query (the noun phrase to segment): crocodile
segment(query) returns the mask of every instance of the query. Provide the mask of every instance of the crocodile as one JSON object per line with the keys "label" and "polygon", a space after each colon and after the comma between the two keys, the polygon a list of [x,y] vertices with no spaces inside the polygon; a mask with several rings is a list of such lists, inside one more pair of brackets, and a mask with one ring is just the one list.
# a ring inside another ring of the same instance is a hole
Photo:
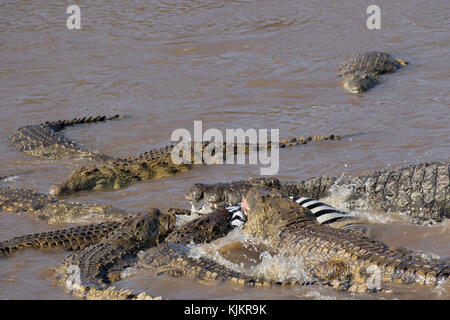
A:
{"label": "crocodile", "polygon": [[57,279],[59,284],[71,290],[77,296],[89,299],[132,299],[155,298],[144,293],[136,294],[129,290],[117,290],[111,284],[120,279],[120,272],[124,269],[133,265],[138,251],[156,245],[161,242],[174,227],[175,215],[162,214],[158,209],[151,209],[143,213],[133,215],[123,221],[120,226],[109,232],[100,240],[77,251],[72,252],[56,270]]}
{"label": "crocodile", "polygon": [[121,279],[123,270],[128,267],[135,266],[139,268],[157,268],[158,272],[168,272],[177,276],[188,273],[193,274],[202,279],[216,279],[229,280],[245,285],[298,284],[294,282],[278,282],[251,277],[229,270],[209,259],[205,258],[196,259],[188,257],[188,250],[185,244],[209,242],[225,235],[230,231],[229,214],[225,209],[216,210],[207,215],[200,217],[174,229],[175,219],[175,214],[167,214],[162,216],[155,208],[152,212],[134,216],[121,224],[100,241],[70,254],[56,271],[58,280],[61,285],[71,290],[75,295],[89,299],[152,299],[155,298],[145,293],[136,294],[129,290],[116,290],[112,284]]}
{"label": "crocodile", "polygon": [[178,277],[184,275],[192,275],[199,279],[204,280],[229,281],[240,285],[249,286],[273,286],[310,285],[315,283],[312,281],[300,281],[289,279],[282,282],[262,277],[255,277],[231,270],[224,266],[206,257],[194,258],[189,255],[190,246],[197,244],[208,243],[224,236],[231,230],[230,217],[230,213],[224,208],[218,208],[207,214],[195,219],[177,228],[167,236],[164,242],[143,252],[138,255],[139,259],[135,267],[149,269],[158,274],[168,274]]}
{"label": "crocodile", "polygon": [[84,223],[103,221],[121,221],[127,213],[122,209],[116,208],[107,204],[86,204],[70,201],[56,199],[50,195],[27,189],[20,189],[9,187],[0,187],[0,210],[8,212],[26,213],[31,216],[47,221],[49,224],[54,223],[77,223],[86,222]]}
{"label": "crocodile", "polygon": [[[195,158],[198,153],[196,146],[191,143],[191,161],[184,161],[180,163],[174,163],[172,160],[172,152],[178,152],[177,145],[173,144],[162,148],[157,148],[134,157],[106,162],[103,166],[82,167],[74,171],[63,183],[51,186],[49,192],[51,194],[57,196],[65,195],[80,191],[112,189],[119,189],[135,182],[150,180],[173,176],[179,174],[189,171],[194,167],[203,164],[203,158],[199,165],[194,162]],[[333,135],[325,136],[303,137],[286,139],[279,142],[279,148],[283,148],[295,145],[305,144],[311,141],[322,140],[341,140],[340,136]],[[226,158],[227,153],[237,154],[238,146],[229,149],[224,142],[222,151],[223,157]],[[215,143],[205,142],[201,146],[201,152],[207,151],[213,154],[215,149],[210,147]],[[244,149],[246,152],[253,146],[245,142]],[[269,141],[266,146],[268,150],[272,147]],[[257,144],[256,149],[261,148]]]}
{"label": "crocodile", "polygon": [[[230,219],[230,213],[224,209],[218,210],[189,222],[174,229],[176,219],[175,214],[186,214],[187,210],[171,208],[166,214],[161,214],[158,209],[151,209],[144,213],[138,213],[127,215],[120,221],[110,221],[21,236],[8,240],[0,241],[0,256],[10,256],[18,251],[31,248],[48,250],[53,249],[59,249],[73,251],[56,270],[58,283],[71,290],[77,296],[88,299],[152,299],[156,298],[143,292],[138,294],[128,290],[118,290],[111,286],[113,282],[120,280],[122,270],[135,264],[137,251],[153,246],[157,246],[155,250],[150,249],[139,258],[139,267],[150,268],[149,256],[158,255],[158,262],[159,270],[173,270],[178,267],[178,272],[171,272],[179,276],[185,273],[191,273],[202,279],[229,280],[240,284],[253,286],[258,285],[290,285],[298,283],[286,281],[282,283],[260,278],[253,278],[228,269],[207,258],[194,259],[189,257],[186,244],[209,242],[225,235],[231,230]],[[151,267],[156,267],[154,261]]]}
{"label": "crocodile", "polygon": [[364,210],[369,209],[385,211],[397,211],[406,213],[416,224],[423,224],[431,222],[441,222],[450,217],[450,163],[444,161],[438,162],[410,164],[393,168],[362,173],[351,178],[338,178],[327,175],[315,177],[299,181],[280,181],[275,178],[264,178],[236,181],[231,183],[205,184],[198,183],[193,185],[190,190],[186,193],[185,198],[193,203],[202,200],[216,206],[222,203],[233,204],[239,203],[241,198],[253,187],[259,186],[278,191],[285,196],[298,196],[319,199],[329,196],[335,189],[344,188],[348,194],[346,200],[351,210]]}
{"label": "crocodile", "polygon": [[385,73],[394,72],[398,69],[408,64],[408,62],[401,58],[394,58],[386,53],[372,51],[372,52],[361,53],[345,61],[339,68],[337,74],[343,78],[343,88],[352,93],[359,93],[367,91],[373,87],[378,83],[378,76]]}
{"label": "crocodile", "polygon": [[[81,250],[87,247],[95,244],[108,237],[113,233],[124,228],[141,213],[140,212],[127,214],[123,213],[121,219],[92,223],[49,231],[18,236],[8,240],[0,241],[0,257],[5,256],[9,256],[19,251],[27,249],[41,249],[45,250],[52,249],[60,249],[70,251],[74,251]],[[166,234],[173,229],[175,221],[175,212],[183,211],[183,209],[170,208],[165,214],[158,214],[162,222],[159,226],[161,235],[157,241],[162,241]],[[151,209],[149,211],[151,215],[155,209]]]}
{"label": "crocodile", "polygon": [[84,146],[69,139],[59,132],[67,127],[79,124],[92,123],[100,122],[119,118],[119,114],[111,117],[102,116],[78,118],[71,120],[47,121],[47,122],[35,125],[30,125],[19,128],[8,140],[9,146],[28,155],[49,159],[75,159],[79,158],[102,161],[115,159],[98,151],[90,151]]}
{"label": "crocodile", "polygon": [[[318,279],[324,283],[329,282],[333,287],[352,292],[364,292],[383,289],[382,286],[415,284],[424,285],[437,285],[447,280],[450,276],[450,267],[445,263],[438,262],[422,259],[409,250],[402,248],[394,249],[379,241],[373,240],[361,234],[319,224],[309,210],[286,198],[277,192],[257,188],[249,190],[243,201],[243,207],[248,215],[248,220],[242,231],[253,238],[262,240],[278,251],[277,255],[289,260],[298,259],[302,262],[308,274],[314,279]],[[374,286],[372,280],[375,272],[381,282]]]}
{"label": "crocodile", "polygon": [[[57,269],[56,273],[59,282],[65,286],[69,285],[70,279],[75,281],[74,295],[91,299],[151,299],[156,298],[144,293],[136,294],[129,290],[117,290],[109,286],[115,270],[120,270],[132,263],[133,257],[139,250],[160,243],[174,229],[176,217],[174,213],[163,214],[157,209],[150,209],[146,211],[127,215],[120,221],[109,221],[32,234],[16,237],[10,240],[0,241],[0,257],[10,256],[18,251],[31,248],[36,249],[59,249],[73,251],[66,259],[62,266]],[[79,279],[71,277],[70,272],[75,270]],[[179,209],[172,209],[173,212]]]}
{"label": "crocodile", "polygon": [[64,229],[60,229],[47,232],[36,233],[15,237],[8,240],[0,241],[0,257],[5,256],[9,256],[18,251],[30,248],[39,249],[51,249],[56,248],[73,251],[83,249],[98,242],[119,228],[123,222],[113,221],[102,222],[102,223],[83,225]]}

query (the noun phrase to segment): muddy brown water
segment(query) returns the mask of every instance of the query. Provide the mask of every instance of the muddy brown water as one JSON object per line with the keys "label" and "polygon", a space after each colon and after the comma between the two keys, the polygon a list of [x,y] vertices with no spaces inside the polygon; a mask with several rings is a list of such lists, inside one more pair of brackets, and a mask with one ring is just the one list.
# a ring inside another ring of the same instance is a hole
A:
{"label": "muddy brown water", "polygon": [[[387,1],[380,1],[382,30],[369,30],[366,26],[366,5],[358,1],[336,2],[320,1],[308,2],[292,1],[155,0],[150,3],[143,1],[75,1],[81,7],[81,30],[67,30],[66,25],[66,4],[55,4],[48,1],[1,1],[0,6],[0,176],[17,174],[17,179],[3,184],[47,192],[51,184],[63,181],[71,171],[82,165],[83,161],[50,161],[33,158],[9,149],[5,140],[20,126],[52,120],[67,119],[81,116],[118,113],[128,116],[118,121],[69,128],[64,132],[68,137],[109,154],[123,157],[137,154],[167,143],[173,130],[179,128],[193,130],[194,120],[203,120],[203,128],[277,128],[281,137],[323,134],[352,134],[367,132],[350,140],[312,144],[280,151],[280,169],[278,174],[281,178],[300,179],[323,174],[357,174],[363,171],[425,161],[449,160],[449,120],[450,56],[448,27],[449,1],[404,1],[395,5]],[[141,272],[121,281],[118,286],[133,288],[170,298],[227,299],[275,298],[280,299],[450,299],[450,288],[400,290],[391,296],[342,294],[326,288],[256,289],[238,287],[228,284],[206,284],[184,279],[159,278]],[[132,210],[150,207],[167,208],[172,206],[187,207],[183,192],[194,182],[225,182],[259,175],[259,165],[217,165],[199,167],[186,174],[171,178],[135,184],[119,191],[85,193],[69,197],[78,201],[107,203]],[[66,253],[28,251],[0,261],[0,299],[72,299],[71,295],[54,284],[52,269],[63,260]],[[350,95],[342,89],[335,70],[346,57],[365,50],[381,50],[409,60],[411,64],[394,74],[383,76],[379,85],[364,95]],[[448,222],[432,227],[413,226],[399,214],[375,213],[374,220],[380,239],[390,245],[435,252],[445,259],[450,259],[450,234]],[[7,239],[17,235],[51,229],[56,227],[21,215],[2,213],[0,217],[0,239]]]}

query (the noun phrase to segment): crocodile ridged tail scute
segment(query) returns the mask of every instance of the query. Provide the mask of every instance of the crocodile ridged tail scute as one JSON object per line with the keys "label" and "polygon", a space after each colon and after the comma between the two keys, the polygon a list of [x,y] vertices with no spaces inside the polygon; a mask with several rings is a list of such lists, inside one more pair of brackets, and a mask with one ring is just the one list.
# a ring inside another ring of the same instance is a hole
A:
{"label": "crocodile ridged tail scute", "polygon": [[349,200],[356,208],[358,199],[364,199],[372,208],[384,210],[394,210],[408,213],[413,218],[418,222],[423,222],[427,220],[433,220],[439,223],[450,216],[450,163],[446,162],[434,162],[430,163],[423,163],[398,167],[391,170],[381,170],[368,175],[364,174],[351,180],[350,184],[356,186]]}
{"label": "crocodile ridged tail scute", "polygon": [[[448,280],[450,273],[450,267],[446,264],[420,258],[413,252],[406,249],[393,249],[381,242],[372,240],[359,233],[333,228],[319,224],[308,211],[290,200],[264,190],[251,190],[247,195],[246,201],[249,209],[249,218],[244,228],[245,232],[254,237],[264,239],[274,247],[278,248],[285,258],[302,258],[303,263],[312,275],[322,280],[341,280],[345,278],[346,288],[350,290],[363,290],[370,275],[369,269],[374,268],[378,271],[383,282],[406,284],[415,283],[436,285],[442,281]],[[329,278],[334,274],[334,279]],[[324,263],[327,267],[323,268]]]}
{"label": "crocodile ridged tail scute", "polygon": [[104,223],[79,226],[65,229],[61,229],[45,232],[16,237],[12,239],[3,241],[0,242],[0,257],[10,255],[20,250],[31,248],[37,249],[60,248],[67,250],[81,250],[100,241],[118,228],[121,223],[117,222],[102,222]]}
{"label": "crocodile ridged tail scute", "polygon": [[328,176],[321,176],[302,181],[294,181],[282,182],[280,190],[281,194],[288,196],[300,195],[316,199],[322,198],[330,195],[331,187],[336,186],[342,186],[348,189],[349,194],[346,200],[349,204],[351,209],[372,209],[386,211],[397,211],[406,213],[417,223],[424,223],[429,220],[440,222],[450,217],[450,162],[445,162],[422,163],[399,166],[392,169],[362,173],[352,178],[340,179]]}
{"label": "crocodile ridged tail scute", "polygon": [[354,57],[349,59],[341,65],[337,73],[343,78],[343,87],[351,93],[359,93],[367,91],[377,84],[379,75],[390,72],[394,72],[398,69],[408,64],[406,60],[399,58],[392,58],[388,53],[377,52],[368,52],[359,54]]}
{"label": "crocodile ridged tail scute", "polygon": [[102,161],[110,160],[114,158],[101,153],[89,151],[86,147],[71,140],[59,133],[62,129],[79,124],[90,123],[96,123],[119,118],[119,114],[111,117],[102,116],[92,117],[76,118],[72,120],[62,120],[42,123],[37,125],[30,125],[19,128],[8,140],[8,144],[13,148],[17,150],[33,156],[50,159],[67,159],[84,158]]}
{"label": "crocodile ridged tail scute", "polygon": [[[138,295],[127,293],[120,297],[115,289],[111,288],[111,284],[120,278],[120,273],[124,268],[132,266],[138,251],[155,245],[160,236],[160,219],[162,215],[160,211],[156,209],[152,209],[147,212],[137,215],[131,216],[106,238],[96,244],[90,246],[78,252],[74,252],[67,257],[61,267],[57,268],[57,273],[60,284],[73,290],[76,295],[80,295],[85,298],[96,298],[99,292],[104,291],[100,298],[109,299],[114,299],[119,298],[128,299],[137,298]],[[171,228],[163,228],[167,231],[171,231]],[[75,271],[75,275],[70,274]]]}
{"label": "crocodile ridged tail scute", "polygon": [[83,124],[101,122],[120,118],[119,114],[115,115],[110,117],[106,117],[105,115],[101,116],[93,117],[74,118],[73,120],[67,120],[51,121],[47,121],[43,124],[50,127],[55,131],[59,131],[67,127],[72,126],[79,124]]}

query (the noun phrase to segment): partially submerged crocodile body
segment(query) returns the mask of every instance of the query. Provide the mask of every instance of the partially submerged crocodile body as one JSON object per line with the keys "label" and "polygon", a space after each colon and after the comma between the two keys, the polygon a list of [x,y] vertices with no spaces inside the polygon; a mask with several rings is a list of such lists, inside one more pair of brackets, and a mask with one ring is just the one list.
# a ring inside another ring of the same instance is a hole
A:
{"label": "partially submerged crocodile body", "polygon": [[393,249],[381,242],[372,240],[361,234],[332,228],[319,224],[308,210],[274,192],[258,189],[251,189],[244,198],[243,205],[247,211],[249,217],[243,231],[253,237],[264,241],[277,250],[279,255],[287,259],[300,259],[311,277],[331,283],[334,287],[355,292],[365,292],[369,289],[378,289],[382,287],[372,287],[369,281],[375,271],[379,278],[381,286],[392,284],[419,284],[436,285],[450,278],[450,268],[447,264],[421,259],[407,249]]}
{"label": "partially submerged crocodile body", "polygon": [[354,57],[349,59],[341,65],[337,74],[343,78],[343,87],[348,91],[352,93],[359,93],[367,91],[377,84],[379,75],[389,72],[393,72],[409,63],[405,60],[400,58],[392,58],[389,54],[380,52],[367,52],[359,54]]}
{"label": "partially submerged crocodile body", "polygon": [[104,221],[119,221],[123,219],[126,214],[125,210],[119,209],[107,204],[92,204],[92,205],[69,201],[56,199],[49,195],[31,190],[6,187],[0,187],[0,210],[10,212],[26,213],[29,215],[45,220],[49,223],[84,223]]}
{"label": "partially submerged crocodile body", "polygon": [[120,271],[134,264],[138,251],[156,245],[162,241],[173,228],[175,220],[174,215],[167,215],[163,217],[160,211],[154,208],[145,213],[136,215],[124,221],[119,228],[110,233],[100,241],[87,247],[82,250],[71,253],[57,270],[57,276],[61,285],[72,290],[75,295],[90,299],[120,299],[153,298],[144,293],[137,295],[128,290],[119,291],[112,287],[112,283],[120,279]]}
{"label": "partially submerged crocodile body", "polygon": [[155,298],[144,293],[136,294],[128,290],[117,290],[109,285],[119,279],[120,271],[134,264],[135,257],[138,251],[159,244],[174,228],[176,219],[174,214],[163,214],[157,209],[150,209],[144,212],[127,215],[120,221],[111,221],[62,229],[16,237],[12,239],[0,242],[0,257],[10,255],[18,251],[31,248],[36,249],[60,249],[73,251],[56,271],[58,280],[61,285],[72,290],[75,295],[89,299],[151,299]]}
{"label": "partially submerged crocodile body", "polygon": [[[79,191],[113,189],[118,189],[136,182],[156,179],[173,176],[190,170],[194,167],[203,164],[195,164],[196,147],[192,145],[191,159],[185,163],[175,164],[172,160],[172,151],[176,150],[174,144],[163,148],[159,148],[128,159],[109,161],[102,166],[95,166],[88,168],[83,167],[74,171],[68,179],[61,184],[53,185],[50,189],[50,194],[55,195],[66,195]],[[322,136],[294,138],[280,141],[279,148],[295,145],[305,144],[311,141],[326,140],[338,140],[342,138],[334,135]],[[234,154],[237,150],[237,145],[231,150],[226,149],[226,144],[224,143],[222,153],[225,159],[228,152]],[[211,149],[211,143],[203,143],[201,147],[202,154],[207,148]],[[244,147],[244,151],[248,151],[249,146],[247,142]],[[267,149],[270,149],[272,143],[268,142]]]}
{"label": "partially submerged crocodile body", "polygon": [[[57,248],[72,251],[83,249],[100,241],[119,228],[124,222],[113,221],[94,224],[85,225],[64,229],[53,230],[53,231],[37,233],[16,237],[9,240],[0,241],[0,257],[11,255],[18,251],[31,248],[38,249],[48,249]],[[127,221],[126,217],[123,221]]]}
{"label": "partially submerged crocodile body", "polygon": [[305,194],[312,198],[321,198],[330,194],[334,189],[345,188],[348,193],[347,200],[351,209],[357,209],[361,210],[372,209],[386,211],[395,211],[407,213],[417,223],[423,223],[431,221],[440,222],[450,217],[450,162],[432,162],[426,163],[412,164],[398,167],[388,170],[382,170],[360,174],[352,178],[342,179],[326,176],[314,178],[298,182],[287,182],[282,190],[283,194]]}
{"label": "partially submerged crocodile body", "polygon": [[175,222],[175,215],[172,211],[179,211],[176,209],[172,209],[162,215],[159,210],[149,208],[148,212],[138,213],[123,214],[120,220],[114,221],[108,221],[86,224],[78,226],[31,234],[15,237],[11,239],[0,241],[0,256],[8,256],[14,254],[15,252],[27,249],[59,249],[71,251],[81,250],[98,243],[112,235],[115,231],[126,230],[138,216],[155,216],[159,218],[159,235],[157,239],[158,242],[163,241],[165,236],[173,229]]}
{"label": "partially submerged crocodile body", "polygon": [[277,282],[277,281],[260,277],[254,277],[231,270],[212,260],[204,257],[196,258],[190,257],[189,252],[189,246],[196,244],[208,243],[226,235],[231,229],[229,212],[223,208],[219,208],[206,215],[189,222],[177,228],[166,238],[164,242],[147,250],[139,255],[139,260],[135,267],[148,269],[152,270],[158,274],[167,273],[174,276],[191,275],[202,280],[209,280],[230,281],[237,284],[249,286],[296,285],[308,285],[313,282],[308,281],[304,282],[292,281]]}
{"label": "partially submerged crocodile body", "polygon": [[135,266],[137,251],[151,248],[139,257],[138,267],[155,269],[159,272],[167,271],[178,276],[188,273],[205,280],[227,280],[245,285],[263,285],[282,284],[274,281],[253,278],[230,270],[207,258],[189,258],[187,245],[194,243],[203,243],[215,240],[225,235],[231,230],[230,215],[225,209],[220,209],[191,221],[174,229],[176,219],[174,212],[185,214],[184,210],[174,209],[168,211],[172,213],[162,214],[156,209],[151,209],[146,212],[127,215],[120,221],[111,221],[62,229],[22,236],[0,242],[0,257],[10,255],[18,251],[30,248],[39,249],[60,249],[73,251],[56,271],[59,284],[69,289],[77,296],[88,299],[154,299],[145,293],[137,294],[129,290],[117,290],[111,284],[121,279],[121,271],[128,267]]}
{"label": "partially submerged crocodile body", "polygon": [[8,143],[11,147],[17,150],[33,156],[50,159],[74,159],[81,158],[104,161],[114,159],[97,151],[89,151],[88,148],[67,138],[58,132],[67,127],[87,123],[95,123],[119,118],[119,114],[111,117],[102,116],[92,117],[76,118],[72,120],[62,120],[42,123],[37,125],[30,125],[20,128],[9,138]]}
{"label": "partially submerged crocodile body", "polygon": [[209,203],[217,205],[223,203],[232,204],[239,203],[241,198],[253,187],[262,187],[277,190],[285,196],[299,196],[319,199],[330,195],[334,188],[345,188],[348,193],[347,200],[351,208],[360,210],[371,209],[386,211],[398,211],[407,213],[417,223],[423,223],[432,220],[439,223],[450,216],[450,163],[446,162],[412,164],[388,170],[382,170],[360,174],[352,178],[342,179],[329,176],[320,176],[301,181],[285,181],[281,182],[277,179],[273,178],[252,179],[225,184],[194,184],[185,196],[187,200],[194,201],[204,200]]}

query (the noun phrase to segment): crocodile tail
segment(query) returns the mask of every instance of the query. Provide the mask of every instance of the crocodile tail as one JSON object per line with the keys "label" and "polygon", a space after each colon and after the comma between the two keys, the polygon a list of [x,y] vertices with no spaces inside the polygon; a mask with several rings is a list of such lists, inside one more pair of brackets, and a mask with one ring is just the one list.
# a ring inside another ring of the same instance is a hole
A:
{"label": "crocodile tail", "polygon": [[156,297],[148,294],[144,292],[138,293],[132,291],[128,289],[118,289],[114,287],[109,287],[106,289],[97,289],[88,287],[78,286],[73,288],[72,289],[72,293],[76,296],[89,300],[162,300],[162,297]]}
{"label": "crocodile tail", "polygon": [[103,238],[115,230],[120,224],[119,222],[104,222],[98,224],[84,225],[76,227],[55,230],[51,231],[20,236],[0,242],[0,256],[8,256],[18,251],[27,249],[28,248],[40,249],[53,248],[61,248],[71,250],[78,250],[94,244],[98,242]]}
{"label": "crocodile tail", "polygon": [[283,148],[302,144],[306,144],[312,141],[316,141],[335,140],[340,140],[341,138],[340,136],[332,134],[328,136],[324,135],[320,136],[316,135],[317,136],[312,136],[304,137],[304,136],[296,138],[296,137],[284,139],[279,142],[279,148]]}
{"label": "crocodile tail", "polygon": [[197,259],[182,257],[178,257],[177,262],[185,265],[185,272],[192,274],[199,279],[204,280],[210,280],[229,281],[240,285],[252,287],[269,286],[282,286],[305,285],[309,285],[314,282],[309,281],[301,282],[295,279],[291,279],[283,281],[277,281],[261,277],[255,277],[246,275],[242,273],[231,270],[210,259],[201,257],[202,258]]}
{"label": "crocodile tail", "polygon": [[117,114],[111,117],[106,117],[104,114],[103,116],[91,117],[93,116],[80,118],[75,118],[71,120],[65,120],[53,121],[49,122],[49,121],[45,122],[44,125],[50,127],[55,131],[59,131],[67,127],[73,126],[79,124],[92,123],[103,122],[109,120],[117,119],[120,117],[119,114]]}
{"label": "crocodile tail", "polygon": [[278,147],[283,148],[302,144],[306,144],[312,141],[337,141],[346,139],[350,139],[356,137],[367,134],[369,132],[359,132],[361,133],[357,133],[345,135],[337,135],[333,134],[326,136],[328,135],[324,135],[318,136],[320,135],[304,137],[303,136],[298,138],[295,137],[281,140]]}
{"label": "crocodile tail", "polygon": [[169,273],[174,276],[191,275],[201,280],[212,281],[210,280],[221,281],[230,281],[237,284],[245,286],[277,286],[300,285],[308,285],[312,282],[299,282],[295,280],[289,280],[280,282],[260,277],[256,277],[250,276],[231,270],[224,266],[208,258],[202,257],[197,258],[189,257],[189,253],[187,247],[179,243],[165,242],[155,247],[138,256],[139,260],[136,267],[141,268],[148,268]]}

